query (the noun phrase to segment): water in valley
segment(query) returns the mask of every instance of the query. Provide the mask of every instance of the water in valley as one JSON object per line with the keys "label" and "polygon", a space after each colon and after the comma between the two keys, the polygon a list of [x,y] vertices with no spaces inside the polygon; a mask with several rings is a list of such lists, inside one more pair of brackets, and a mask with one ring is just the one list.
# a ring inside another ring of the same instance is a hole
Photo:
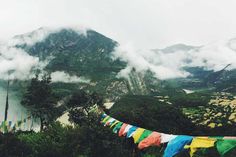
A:
{"label": "water in valley", "polygon": [[[20,103],[21,99],[16,92],[9,90],[9,102],[8,117],[7,121],[12,121],[12,122],[14,125],[17,121],[26,119],[27,120],[23,123],[22,124],[20,128],[22,130],[29,130],[36,125],[35,120],[32,120],[32,118],[27,118],[30,117],[30,114],[25,107],[23,107]],[[3,86],[5,85],[0,84],[0,121],[3,121],[4,119],[5,114],[6,96],[7,94],[6,87]]]}

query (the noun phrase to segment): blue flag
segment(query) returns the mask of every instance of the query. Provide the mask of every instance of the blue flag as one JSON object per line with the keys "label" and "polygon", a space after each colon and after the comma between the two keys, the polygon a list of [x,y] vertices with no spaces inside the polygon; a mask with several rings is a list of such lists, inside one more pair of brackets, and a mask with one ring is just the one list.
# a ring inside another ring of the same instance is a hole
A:
{"label": "blue flag", "polygon": [[194,137],[190,136],[179,135],[168,143],[166,148],[164,152],[164,157],[173,157],[177,154],[183,151],[183,150],[187,150],[183,148],[185,147],[184,146],[191,143],[191,142],[193,138]]}

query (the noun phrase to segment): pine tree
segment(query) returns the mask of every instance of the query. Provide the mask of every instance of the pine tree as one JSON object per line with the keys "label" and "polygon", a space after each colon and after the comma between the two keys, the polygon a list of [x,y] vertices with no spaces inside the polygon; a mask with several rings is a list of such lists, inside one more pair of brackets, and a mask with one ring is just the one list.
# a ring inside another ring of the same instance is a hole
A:
{"label": "pine tree", "polygon": [[34,117],[40,119],[41,125],[40,129],[42,130],[44,127],[45,125],[46,127],[53,118],[54,112],[54,107],[56,103],[50,84],[51,84],[51,79],[50,75],[46,74],[44,74],[41,80],[37,74],[35,77],[31,79],[31,82],[27,89],[26,93],[25,93],[21,102],[22,105],[26,106]]}

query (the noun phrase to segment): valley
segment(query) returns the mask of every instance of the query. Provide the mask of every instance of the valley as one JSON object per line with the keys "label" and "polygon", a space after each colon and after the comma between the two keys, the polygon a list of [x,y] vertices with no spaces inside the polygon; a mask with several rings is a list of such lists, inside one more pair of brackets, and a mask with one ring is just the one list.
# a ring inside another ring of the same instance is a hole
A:
{"label": "valley", "polygon": [[[15,36],[7,45],[0,47],[0,60],[14,65],[0,71],[0,109],[4,111],[6,99],[6,78],[10,78],[8,121],[19,121],[30,116],[32,118],[23,121],[19,130],[24,131],[11,136],[17,141],[26,145],[21,145],[30,150],[36,156],[41,156],[45,150],[50,154],[47,148],[55,147],[53,151],[59,153],[70,150],[66,153],[73,157],[73,153],[88,156],[96,156],[97,151],[105,156],[110,151],[118,156],[126,155],[130,157],[136,147],[132,141],[122,139],[114,135],[107,129],[100,125],[98,114],[104,111],[113,117],[136,126],[165,133],[181,135],[234,136],[236,123],[236,71],[233,64],[222,65],[218,67],[208,68],[216,64],[202,60],[201,56],[205,48],[180,44],[173,45],[162,49],[149,50],[144,53],[139,51],[135,55],[119,49],[119,43],[93,30],[89,29],[83,32],[69,28],[64,28],[54,31],[44,28],[25,34]],[[150,149],[144,154],[158,154],[158,157],[162,155],[160,148]],[[43,38],[38,39],[36,34],[44,34]],[[0,114],[0,120],[3,120],[4,112]],[[136,155],[144,153],[137,150]],[[26,61],[21,65],[18,61]],[[199,60],[196,64],[195,58]]]}

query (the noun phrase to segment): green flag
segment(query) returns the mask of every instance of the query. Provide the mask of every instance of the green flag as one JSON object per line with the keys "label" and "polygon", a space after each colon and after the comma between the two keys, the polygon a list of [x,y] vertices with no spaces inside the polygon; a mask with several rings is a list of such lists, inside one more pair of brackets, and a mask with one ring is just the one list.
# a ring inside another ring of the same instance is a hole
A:
{"label": "green flag", "polygon": [[113,129],[114,134],[115,133],[118,133],[120,129],[123,124],[122,122],[118,122]]}
{"label": "green flag", "polygon": [[230,151],[235,148],[236,148],[236,140],[224,139],[218,139],[217,143],[216,144],[217,149],[221,156],[223,156]]}
{"label": "green flag", "polygon": [[149,136],[152,132],[153,131],[148,130],[144,130],[144,131],[138,140],[137,143],[141,142],[143,140]]}

